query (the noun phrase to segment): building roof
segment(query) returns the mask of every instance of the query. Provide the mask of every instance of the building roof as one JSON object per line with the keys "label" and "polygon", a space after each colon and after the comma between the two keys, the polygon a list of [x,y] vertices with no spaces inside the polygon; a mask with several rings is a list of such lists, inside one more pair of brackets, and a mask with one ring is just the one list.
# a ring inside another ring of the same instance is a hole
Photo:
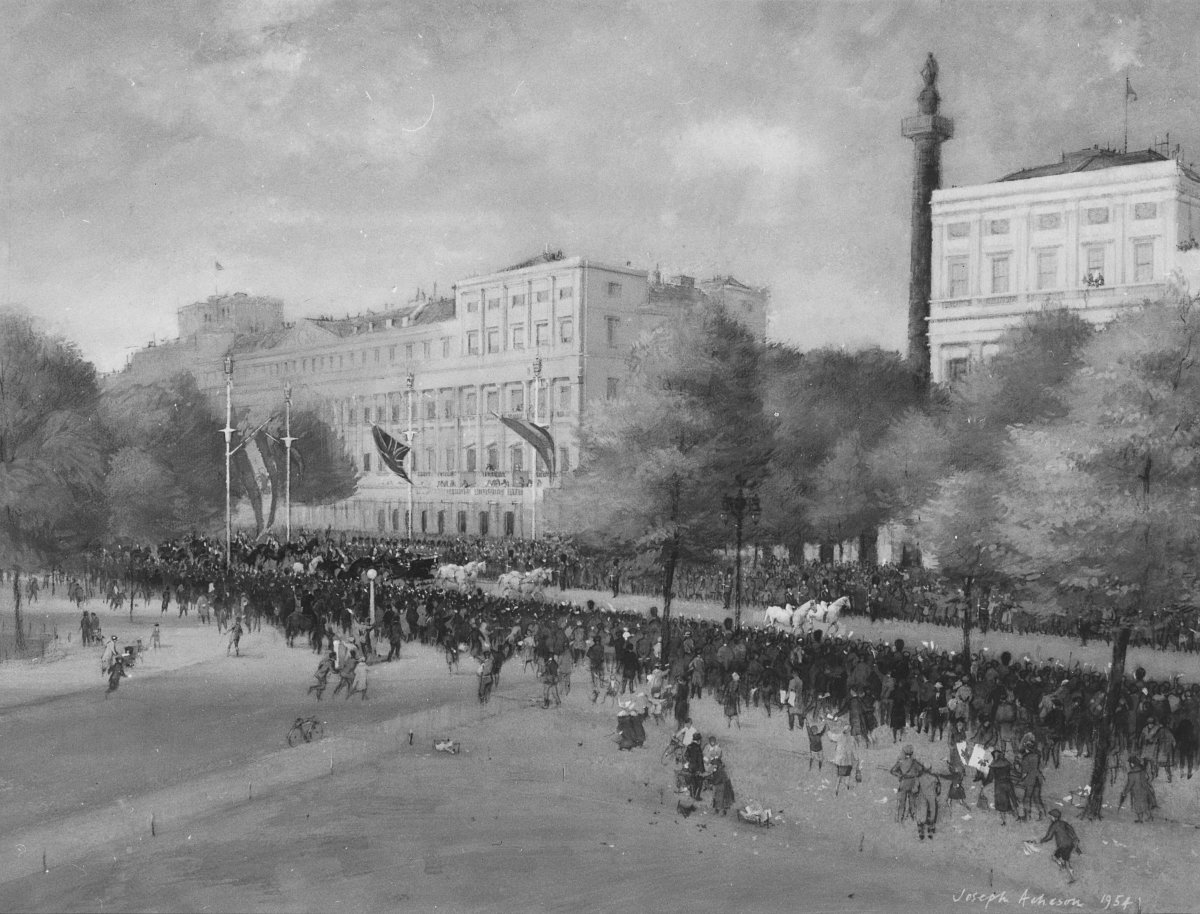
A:
{"label": "building roof", "polygon": [[[1061,160],[1056,163],[1025,168],[1001,177],[996,183],[1091,171],[1117,167],[1155,162],[1168,161],[1167,157],[1151,149],[1129,152],[1119,152],[1115,150],[1095,146],[1070,153],[1063,153]],[[1185,172],[1195,179],[1195,175],[1185,168]]]}
{"label": "building roof", "polygon": [[547,248],[541,253],[529,259],[514,265],[503,268],[495,272],[509,272],[547,263],[559,261],[564,259],[564,254],[562,250],[552,251]]}

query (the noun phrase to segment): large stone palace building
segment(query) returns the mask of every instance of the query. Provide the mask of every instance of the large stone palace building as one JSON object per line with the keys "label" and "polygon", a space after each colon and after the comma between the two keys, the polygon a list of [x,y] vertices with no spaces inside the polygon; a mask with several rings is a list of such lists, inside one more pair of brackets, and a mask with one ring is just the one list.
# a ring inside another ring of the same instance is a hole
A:
{"label": "large stone palace building", "polygon": [[995,353],[1000,336],[1035,312],[1047,308],[1070,308],[1097,325],[1109,322],[1123,310],[1160,297],[1173,276],[1192,274],[1197,263],[1195,234],[1200,227],[1200,176],[1188,167],[1153,150],[1126,153],[1095,147],[1063,155],[1061,161],[1012,173],[992,183],[935,190],[932,197],[932,289],[928,327],[933,381],[952,381]]}
{"label": "large stone palace building", "polygon": [[[579,463],[578,432],[591,403],[617,396],[626,377],[628,349],[640,335],[701,301],[719,301],[760,339],[765,339],[769,293],[726,276],[699,283],[687,275],[664,280],[659,273],[548,252],[514,266],[457,282],[448,298],[421,294],[406,304],[343,318],[317,317],[286,323],[281,301],[238,294],[216,296],[179,309],[180,338],[135,352],[121,377],[144,380],[190,370],[220,416],[225,408],[224,358],[232,357],[234,424],[253,425],[284,413],[284,388],[290,389],[294,409],[312,408],[337,431],[359,474],[358,492],[349,499],[329,506],[292,506],[292,526],[396,534],[472,534],[529,537],[548,527],[540,507],[545,490]],[[529,418],[548,428],[556,444],[554,476],[542,462],[534,470],[534,449],[500,421],[501,416]],[[409,464],[412,487],[381,465],[371,436],[373,423],[412,447]]]}

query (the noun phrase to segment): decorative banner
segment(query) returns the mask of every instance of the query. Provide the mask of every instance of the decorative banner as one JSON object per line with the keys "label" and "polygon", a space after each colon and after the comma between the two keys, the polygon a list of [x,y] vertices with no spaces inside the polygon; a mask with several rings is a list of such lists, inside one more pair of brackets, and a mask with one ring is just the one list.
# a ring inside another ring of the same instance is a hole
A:
{"label": "decorative banner", "polygon": [[986,776],[990,769],[991,759],[990,754],[983,745],[975,744],[971,752],[970,758],[968,762],[969,766],[975,769]]}
{"label": "decorative banner", "polygon": [[529,420],[516,417],[500,416],[493,412],[496,417],[507,427],[533,446],[552,476],[555,471],[555,458],[554,441],[547,427],[538,425]]}
{"label": "decorative banner", "polygon": [[372,428],[373,438],[384,464],[394,473],[402,478],[411,485],[412,482],[404,467],[404,461],[411,449],[398,441],[375,424]]}

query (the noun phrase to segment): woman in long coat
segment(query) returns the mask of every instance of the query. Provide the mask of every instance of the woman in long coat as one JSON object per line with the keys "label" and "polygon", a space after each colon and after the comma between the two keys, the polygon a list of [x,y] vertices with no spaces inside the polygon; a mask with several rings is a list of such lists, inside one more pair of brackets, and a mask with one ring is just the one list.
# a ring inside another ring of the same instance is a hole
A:
{"label": "woman in long coat", "polygon": [[1158,806],[1154,791],[1144,764],[1135,755],[1129,758],[1129,769],[1126,782],[1119,799],[1118,808],[1122,805],[1128,795],[1135,814],[1135,821],[1139,823],[1152,818],[1154,809]]}
{"label": "woman in long coat", "polygon": [[1001,749],[995,749],[993,753],[993,759],[983,783],[984,787],[990,783],[995,784],[994,797],[994,804],[996,811],[1000,813],[1001,825],[1006,825],[1006,813],[1012,813],[1016,814],[1018,809],[1016,793],[1012,781],[1014,774],[1013,766]]}

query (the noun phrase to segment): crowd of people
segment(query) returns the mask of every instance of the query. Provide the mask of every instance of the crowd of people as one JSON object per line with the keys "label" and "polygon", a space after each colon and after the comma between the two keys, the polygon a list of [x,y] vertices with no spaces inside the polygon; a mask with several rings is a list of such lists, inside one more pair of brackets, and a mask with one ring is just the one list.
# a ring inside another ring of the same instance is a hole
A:
{"label": "crowd of people", "polygon": [[[1106,675],[1076,663],[981,652],[968,656],[920,645],[786,632],[688,618],[666,626],[653,608],[648,616],[598,606],[503,598],[475,589],[441,591],[399,576],[370,585],[363,574],[343,574],[362,557],[413,555],[397,545],[363,540],[332,543],[314,537],[287,546],[305,571],[288,562],[250,563],[248,543],[227,563],[221,543],[197,538],[94,556],[80,577],[52,575],[48,587],[67,585],[69,594],[104,594],[116,580],[159,612],[225,619],[234,652],[242,629],[276,624],[292,645],[304,640],[320,659],[309,692],[321,700],[331,676],[338,679],[332,695],[367,697],[367,666],[396,659],[403,644],[417,641],[442,651],[453,669],[465,650],[478,666],[480,702],[488,700],[506,662],[517,656],[536,665],[546,708],[569,694],[574,669],[584,670],[592,703],[612,696],[627,719],[672,714],[682,735],[681,782],[696,797],[699,785],[716,783],[721,797],[733,797],[728,768],[691,746],[690,705],[708,698],[719,703],[727,728],[739,727],[744,712],[773,716],[807,740],[810,767],[823,768],[829,742],[837,795],[860,778],[862,752],[891,743],[901,754],[891,770],[899,785],[897,818],[916,818],[923,839],[929,824],[920,819],[921,777],[932,771],[949,782],[948,802],[965,802],[967,782],[992,789],[991,806],[1003,821],[1046,814],[1040,793],[1047,766],[1057,767],[1064,750],[1090,757],[1102,727],[1111,725],[1110,779],[1126,778],[1120,801],[1130,800],[1138,822],[1155,816],[1155,780],[1193,776],[1200,747],[1200,684],[1150,679],[1141,668],[1126,678],[1115,713],[1105,724]],[[780,581],[788,600],[829,597],[859,585],[883,593],[900,582],[914,593],[937,584],[927,572],[837,567]],[[565,554],[566,541],[515,544],[458,539],[425,543],[446,559],[483,560],[496,569],[546,564]],[[85,638],[101,642],[98,619],[84,610],[81,625]],[[628,748],[645,743],[632,721],[619,729]],[[327,556],[326,575],[308,574],[315,551]]]}

